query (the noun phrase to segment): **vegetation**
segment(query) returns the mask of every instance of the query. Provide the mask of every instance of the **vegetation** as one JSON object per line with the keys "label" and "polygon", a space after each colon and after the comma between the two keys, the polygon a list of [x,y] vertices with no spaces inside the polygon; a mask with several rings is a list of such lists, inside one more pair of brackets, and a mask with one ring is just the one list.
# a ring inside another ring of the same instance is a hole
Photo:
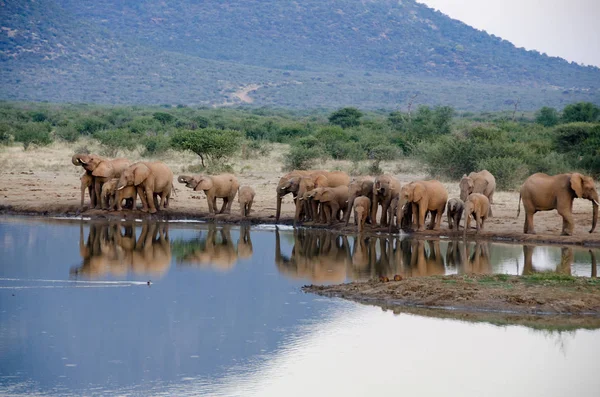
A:
{"label": "vegetation", "polygon": [[[102,144],[104,156],[117,156],[121,150],[139,149],[143,156],[157,156],[168,150],[191,151],[199,156],[199,169],[214,171],[230,169],[226,164],[232,156],[252,157],[266,155],[272,142],[289,144],[289,152],[284,155],[285,169],[307,169],[319,166],[318,162],[326,159],[345,160],[351,163],[346,170],[356,173],[380,174],[381,162],[407,158],[418,161],[432,177],[454,180],[474,170],[487,169],[495,175],[499,189],[515,189],[530,173],[543,172],[551,174],[577,170],[598,177],[600,169],[600,122],[583,122],[563,123],[565,110],[571,113],[573,106],[567,105],[562,112],[549,108],[521,116],[514,121],[511,112],[460,113],[447,106],[430,107],[420,106],[410,114],[406,112],[367,111],[345,108],[331,112],[325,110],[297,111],[264,108],[252,109],[235,108],[221,109],[182,107],[151,107],[36,104],[0,102],[0,144],[46,145],[54,140],[74,142],[81,136],[91,136]],[[552,124],[541,114],[557,116]],[[577,109],[591,109],[590,105],[577,103]]]}
{"label": "vegetation", "polygon": [[[59,101],[64,102],[206,105],[241,104],[237,91],[253,83],[260,87],[251,93],[253,105],[304,108],[355,106],[364,109],[407,107],[414,100],[413,113],[419,103],[435,106],[451,103],[456,109],[477,111],[511,109],[517,100],[519,109],[534,110],[544,105],[557,107],[567,103],[581,101],[600,103],[600,70],[520,48],[503,39],[468,26],[413,0],[394,1],[308,0],[297,2],[270,0],[230,0],[225,4],[218,0],[165,2],[157,0],[130,1],[112,0],[49,1],[11,1],[2,2],[2,34],[0,38],[0,98],[11,100]],[[150,118],[166,125],[179,121],[162,118],[161,109],[155,109]],[[41,112],[34,121],[39,122],[48,115]]]}

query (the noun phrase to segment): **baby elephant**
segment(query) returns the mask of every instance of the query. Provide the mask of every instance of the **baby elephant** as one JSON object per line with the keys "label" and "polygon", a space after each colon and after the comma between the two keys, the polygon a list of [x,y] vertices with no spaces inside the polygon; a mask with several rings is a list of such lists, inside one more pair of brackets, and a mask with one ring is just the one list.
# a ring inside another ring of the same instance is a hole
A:
{"label": "baby elephant", "polygon": [[465,209],[464,211],[465,215],[464,234],[466,237],[467,230],[470,228],[471,216],[475,219],[477,232],[484,228],[484,220],[488,217],[490,205],[488,198],[484,195],[480,193],[471,193],[468,197],[465,203]]}
{"label": "baby elephant", "polygon": [[114,178],[102,185],[101,196],[101,205],[103,209],[113,210],[115,209],[122,210],[121,204],[124,199],[128,200],[132,199],[132,209],[136,209],[136,202],[137,194],[136,187],[132,185],[126,187],[120,190],[115,190],[119,180],[120,179]]}
{"label": "baby elephant", "polygon": [[249,186],[241,186],[238,190],[238,201],[240,205],[241,213],[242,216],[245,217],[249,216],[254,198],[255,196],[255,192],[253,188]]}
{"label": "baby elephant", "polygon": [[371,201],[368,197],[364,196],[360,196],[355,199],[353,205],[355,224],[359,225],[358,226],[358,232],[362,234],[366,220],[370,213]]}
{"label": "baby elephant", "polygon": [[448,201],[447,206],[447,217],[449,229],[453,229],[454,225],[458,231],[460,228],[460,222],[464,209],[464,203],[461,199],[457,198],[453,198]]}

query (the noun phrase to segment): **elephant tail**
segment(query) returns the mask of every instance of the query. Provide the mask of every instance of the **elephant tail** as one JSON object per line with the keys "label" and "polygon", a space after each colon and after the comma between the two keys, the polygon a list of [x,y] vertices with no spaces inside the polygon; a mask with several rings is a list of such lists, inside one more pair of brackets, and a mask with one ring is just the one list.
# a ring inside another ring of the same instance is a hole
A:
{"label": "elephant tail", "polygon": [[176,191],[177,193],[177,191],[173,182],[172,183],[172,191],[174,196],[177,196]]}
{"label": "elephant tail", "polygon": [[520,193],[518,203],[518,207],[517,218],[519,217],[520,213],[521,198],[521,194]]}

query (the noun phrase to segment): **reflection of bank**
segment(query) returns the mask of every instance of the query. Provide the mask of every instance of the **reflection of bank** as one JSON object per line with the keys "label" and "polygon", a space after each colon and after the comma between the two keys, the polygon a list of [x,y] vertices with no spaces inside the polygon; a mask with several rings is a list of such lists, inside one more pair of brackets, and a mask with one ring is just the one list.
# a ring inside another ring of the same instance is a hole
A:
{"label": "reflection of bank", "polygon": [[168,224],[164,222],[143,222],[139,236],[137,237],[137,229],[134,221],[117,221],[108,223],[90,223],[87,243],[84,238],[84,231],[83,222],[80,226],[80,254],[82,258],[82,264],[69,270],[72,276],[96,279],[108,275],[123,276],[130,272],[138,274],[147,274],[155,277],[164,275],[169,267],[171,259],[171,252],[168,235]]}
{"label": "reflection of bank", "polygon": [[252,242],[250,236],[250,229],[249,225],[244,225],[240,227],[240,234],[237,244],[237,250],[231,236],[231,226],[225,225],[218,227],[214,224],[208,224],[208,230],[200,230],[198,237],[188,240],[175,240],[172,245],[173,253],[177,260],[178,265],[195,266],[210,268],[222,271],[230,271],[235,265],[238,258],[245,259],[250,258],[253,253]]}

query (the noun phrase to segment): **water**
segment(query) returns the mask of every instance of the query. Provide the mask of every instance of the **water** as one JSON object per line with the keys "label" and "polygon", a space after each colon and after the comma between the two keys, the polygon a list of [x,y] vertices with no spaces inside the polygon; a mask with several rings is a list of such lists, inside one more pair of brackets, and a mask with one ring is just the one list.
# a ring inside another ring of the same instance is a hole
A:
{"label": "water", "polygon": [[597,395],[600,345],[600,330],[549,331],[516,326],[500,326],[387,312],[375,307],[301,293],[300,288],[305,283],[327,283],[397,274],[408,276],[467,272],[519,274],[550,270],[585,276],[593,274],[591,253],[584,249],[471,243],[468,247],[447,242],[371,239],[366,241],[325,232],[283,230],[276,233],[273,227],[234,227],[200,224],[65,222],[43,222],[20,218],[0,218],[0,395],[88,395],[329,396],[399,395]]}

